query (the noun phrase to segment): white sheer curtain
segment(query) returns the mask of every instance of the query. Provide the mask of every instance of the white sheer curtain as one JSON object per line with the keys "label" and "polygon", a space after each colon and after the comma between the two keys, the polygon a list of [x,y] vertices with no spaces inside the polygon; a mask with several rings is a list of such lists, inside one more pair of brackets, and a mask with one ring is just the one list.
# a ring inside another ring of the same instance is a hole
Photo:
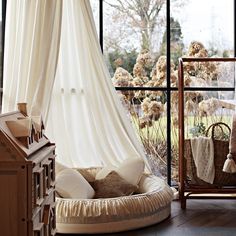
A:
{"label": "white sheer curtain", "polygon": [[60,36],[62,12],[62,0],[7,0],[7,7],[5,41],[4,75],[3,98],[3,112],[16,110],[18,102],[27,102],[30,112],[33,104],[36,110],[41,110],[45,120],[47,112],[55,75],[57,63],[60,40]]}
{"label": "white sheer curtain", "polygon": [[116,165],[123,160],[127,158],[138,157],[145,157],[142,146],[138,140],[131,123],[129,121],[112,84],[108,70],[104,62],[97,36],[89,1],[87,0],[66,0],[63,4],[63,13],[62,22],[61,41],[58,66],[50,107],[47,129],[47,133],[51,139],[55,141],[57,145],[58,160],[63,163],[70,166],[78,166],[85,167],[107,165],[111,164]]}
{"label": "white sheer curtain", "polygon": [[[7,7],[5,56],[4,65],[3,112],[15,110],[17,102],[27,102],[31,114],[39,111],[43,114],[44,120],[48,120],[46,127],[48,136],[56,142],[57,148],[58,160],[67,165],[86,167],[112,164],[116,165],[126,158],[139,157],[145,158],[142,146],[139,142],[114,89],[108,70],[104,62],[97,37],[89,0],[65,0],[62,7],[62,0],[9,0]],[[55,84],[52,92],[54,80]]]}

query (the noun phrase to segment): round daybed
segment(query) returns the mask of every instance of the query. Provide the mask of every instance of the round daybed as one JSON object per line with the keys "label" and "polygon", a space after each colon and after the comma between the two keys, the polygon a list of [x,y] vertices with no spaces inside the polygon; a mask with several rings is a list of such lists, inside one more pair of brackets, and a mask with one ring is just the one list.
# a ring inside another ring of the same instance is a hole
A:
{"label": "round daybed", "polygon": [[[163,180],[153,175],[143,174],[143,175],[139,183],[139,193],[134,195],[122,197],[99,199],[74,199],[56,198],[56,225],[58,233],[77,233],[86,234],[111,233],[135,229],[155,224],[165,219],[170,215],[171,203],[173,196],[173,192]],[[79,169],[79,172],[90,182],[92,182],[98,168],[91,168],[89,169]]]}

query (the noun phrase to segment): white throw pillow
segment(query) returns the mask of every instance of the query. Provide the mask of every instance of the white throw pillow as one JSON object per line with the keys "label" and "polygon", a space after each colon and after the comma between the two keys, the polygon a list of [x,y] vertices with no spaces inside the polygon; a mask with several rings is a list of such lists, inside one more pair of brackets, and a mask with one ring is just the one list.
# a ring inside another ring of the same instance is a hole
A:
{"label": "white throw pillow", "polygon": [[55,164],[55,173],[56,175],[60,173],[62,170],[70,168],[56,161]]}
{"label": "white throw pillow", "polygon": [[139,185],[138,184],[144,171],[144,167],[145,167],[144,161],[140,158],[131,158],[124,160],[119,167],[119,168],[116,169],[117,173],[124,179],[131,184],[135,185]]}
{"label": "white throw pillow", "polygon": [[98,172],[96,176],[96,180],[100,180],[105,178],[107,175],[113,171],[115,171],[124,179],[129,183],[133,185],[137,185],[139,182],[142,175],[143,174],[145,165],[143,160],[140,158],[132,157],[134,158],[129,158],[125,160],[117,167],[110,165],[112,166],[108,166],[104,167]]}
{"label": "white throw pillow", "polygon": [[56,178],[56,190],[60,196],[64,198],[85,199],[91,199],[95,196],[95,192],[91,186],[86,180],[78,171],[71,169],[68,168],[61,171],[60,172]]}

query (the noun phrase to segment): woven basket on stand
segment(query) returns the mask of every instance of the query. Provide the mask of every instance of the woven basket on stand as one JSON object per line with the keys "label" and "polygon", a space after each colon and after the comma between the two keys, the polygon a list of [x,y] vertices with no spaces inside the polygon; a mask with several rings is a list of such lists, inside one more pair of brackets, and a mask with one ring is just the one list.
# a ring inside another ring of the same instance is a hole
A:
{"label": "woven basket on stand", "polygon": [[[199,185],[207,187],[211,187],[216,188],[214,187],[231,186],[236,186],[236,173],[234,174],[226,173],[222,171],[224,163],[229,152],[229,140],[225,141],[226,140],[220,140],[215,138],[216,136],[215,134],[217,126],[223,133],[223,127],[226,127],[229,132],[230,135],[231,131],[228,125],[222,122],[212,124],[206,131],[206,136],[210,135],[213,140],[214,146],[214,158],[215,172],[215,176],[214,183],[212,184],[207,183],[197,177],[196,167],[193,159],[191,147],[191,143],[190,139],[185,140],[185,168],[189,186],[190,185]],[[236,159],[234,156],[234,160],[236,161]]]}

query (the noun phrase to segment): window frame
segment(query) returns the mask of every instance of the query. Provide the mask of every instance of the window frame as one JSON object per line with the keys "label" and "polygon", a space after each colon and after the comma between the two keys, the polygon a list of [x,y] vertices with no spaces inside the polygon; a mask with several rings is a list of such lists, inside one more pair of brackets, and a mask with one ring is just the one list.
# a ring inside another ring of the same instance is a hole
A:
{"label": "window frame", "polygon": [[[171,184],[171,164],[172,162],[171,149],[171,93],[174,91],[178,91],[178,87],[171,87],[170,78],[171,70],[170,72],[171,58],[171,52],[170,29],[171,7],[170,0],[166,0],[166,35],[167,39],[166,41],[167,45],[166,46],[167,68],[167,87],[115,87],[116,91],[133,90],[147,91],[145,90],[154,91],[161,91],[166,92],[167,98],[167,140],[167,181],[170,186]],[[0,83],[0,104],[2,104],[3,87],[4,61],[5,32],[5,31],[7,0],[2,0],[2,59],[2,69],[1,73],[2,75]],[[99,39],[102,52],[103,50],[103,15],[104,11],[103,4],[103,0],[99,0]],[[199,88],[196,87],[192,88],[186,88],[186,90],[191,91],[234,91],[235,93],[235,88],[225,88],[219,87],[215,88],[213,87]],[[235,15],[236,9],[236,0],[234,0],[234,57],[236,57],[236,13]]]}
{"label": "window frame", "polygon": [[[171,5],[170,0],[166,0],[166,52],[167,62],[166,81],[167,79],[166,87],[114,87],[118,91],[133,90],[145,91],[149,90],[150,91],[162,91],[166,93],[167,97],[167,131],[166,129],[167,137],[167,182],[171,187],[172,183],[172,174],[171,165],[172,163],[171,144],[172,146],[171,137],[171,95],[173,91],[178,91],[178,87],[172,87],[170,78],[171,74],[171,43],[170,39],[171,25],[170,26],[171,18]],[[99,0],[99,37],[100,45],[103,52],[103,12],[103,0]],[[190,87],[185,89],[185,91],[235,91],[235,87],[230,88],[218,87]],[[234,57],[236,57],[236,13],[235,15],[236,9],[236,0],[234,0],[234,29]]]}

